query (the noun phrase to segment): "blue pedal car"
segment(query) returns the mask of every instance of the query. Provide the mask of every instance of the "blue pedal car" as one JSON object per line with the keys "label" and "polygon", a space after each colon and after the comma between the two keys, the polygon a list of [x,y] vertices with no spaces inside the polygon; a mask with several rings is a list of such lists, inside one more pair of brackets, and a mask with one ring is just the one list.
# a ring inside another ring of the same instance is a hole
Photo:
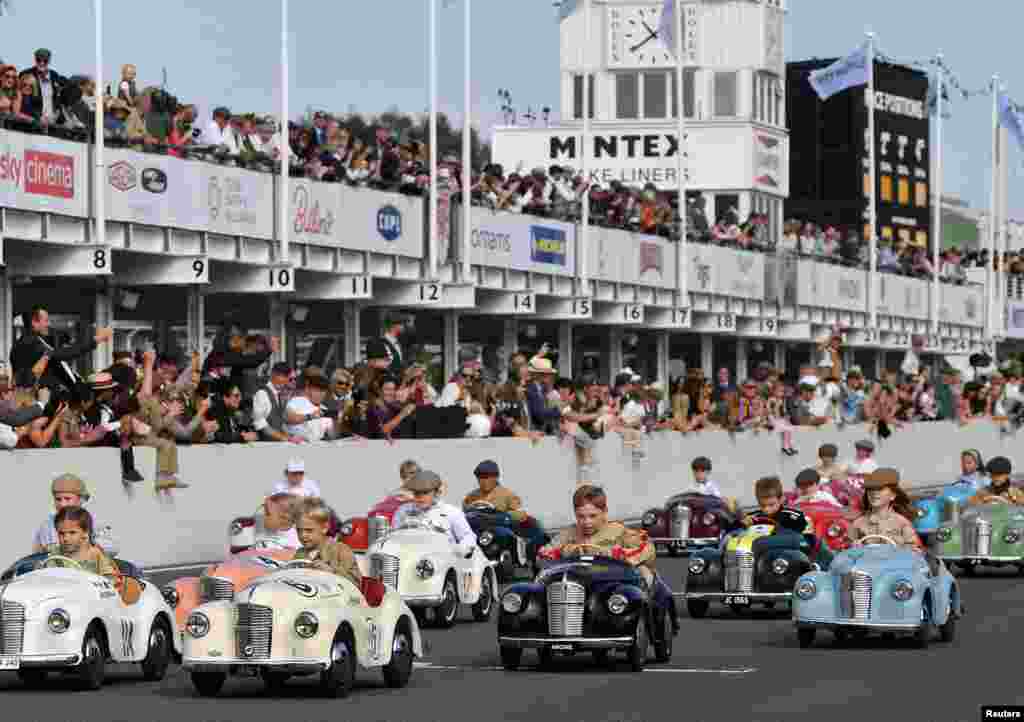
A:
{"label": "blue pedal car", "polygon": [[977,492],[970,485],[961,483],[954,483],[944,488],[938,495],[915,500],[913,504],[916,512],[916,518],[914,522],[914,529],[926,544],[930,544],[932,535],[944,524],[955,522],[967,499]]}
{"label": "blue pedal car", "polygon": [[852,635],[862,637],[872,634],[898,634],[912,636],[919,647],[926,647],[937,632],[944,643],[954,640],[956,620],[963,615],[959,584],[938,559],[930,560],[917,551],[899,546],[886,537],[875,535],[864,539],[879,540],[888,543],[854,547],[836,556],[828,572],[810,572],[801,576],[795,585],[793,599],[793,618],[800,646],[806,648],[812,645],[819,629],[832,631],[840,644]]}

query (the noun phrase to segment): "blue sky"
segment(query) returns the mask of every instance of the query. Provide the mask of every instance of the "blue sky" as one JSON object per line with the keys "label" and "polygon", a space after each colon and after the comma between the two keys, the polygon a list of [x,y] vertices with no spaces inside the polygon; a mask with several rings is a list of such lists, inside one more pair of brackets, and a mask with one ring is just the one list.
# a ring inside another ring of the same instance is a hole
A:
{"label": "blue sky", "polygon": [[[104,0],[105,72],[116,79],[121,63],[135,62],[145,83],[158,83],[166,66],[170,88],[184,100],[197,103],[205,112],[221,102],[237,111],[274,112],[279,101],[280,12],[277,0]],[[394,105],[408,112],[422,112],[429,103],[427,65],[427,0],[375,0],[367,3],[291,0],[291,115],[312,107],[338,111],[378,112]],[[983,0],[970,6],[932,0],[790,0],[786,42],[788,60],[843,54],[861,42],[866,27],[877,33],[881,48],[896,58],[924,59],[941,50],[965,86],[983,87],[997,71],[1018,102],[1024,102],[1024,66],[1012,60],[1024,18],[1024,4],[1018,0]],[[488,128],[498,116],[497,88],[510,88],[516,107],[558,106],[558,36],[552,0],[474,0],[474,113]],[[5,30],[0,57],[23,68],[31,64],[33,49],[43,45],[54,51],[53,67],[61,73],[90,72],[95,59],[91,0],[12,1],[13,15],[0,18]],[[968,101],[955,100],[945,131],[945,190],[980,207],[988,207],[991,100],[979,98]],[[456,0],[454,6],[442,11],[440,85],[442,108],[462,117],[462,0]],[[1021,171],[1024,153],[1013,149],[1009,206],[1024,218]]]}

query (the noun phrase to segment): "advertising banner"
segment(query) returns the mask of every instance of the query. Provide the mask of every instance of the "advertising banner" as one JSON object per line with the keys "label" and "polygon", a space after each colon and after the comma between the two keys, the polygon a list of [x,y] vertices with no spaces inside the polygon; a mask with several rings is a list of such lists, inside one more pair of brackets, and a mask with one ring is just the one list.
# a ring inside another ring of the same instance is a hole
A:
{"label": "advertising banner", "polygon": [[760,300],[765,297],[765,254],[701,244],[690,244],[689,251],[688,284],[690,291],[695,292]]}
{"label": "advertising banner", "polygon": [[676,259],[677,245],[670,243],[664,238],[593,226],[589,231],[588,266],[588,276],[596,280],[629,283],[668,289],[676,289]]}
{"label": "advertising banner", "polygon": [[271,175],[242,169],[120,149],[108,149],[107,154],[107,212],[110,220],[268,239],[274,238],[273,179]]}
{"label": "advertising banner", "polygon": [[891,274],[880,273],[878,308],[879,313],[921,320],[929,320],[931,316],[931,283],[924,280],[904,277]]}
{"label": "advertising banner", "polygon": [[[575,274],[576,225],[568,223],[506,212],[495,212],[486,208],[474,207],[471,216],[470,255],[471,263],[481,265],[562,276],[571,276]],[[459,246],[459,256],[463,255],[461,240]]]}
{"label": "advertising banner", "polygon": [[290,187],[290,226],[291,240],[310,244],[419,258],[424,257],[424,216],[425,206],[423,198],[306,180],[292,180]]}
{"label": "advertising banner", "polygon": [[863,270],[804,259],[797,260],[796,299],[798,305],[841,310],[863,313],[867,313],[868,273]]}
{"label": "advertising banner", "polygon": [[42,136],[0,131],[0,205],[29,211],[46,212],[85,218],[88,214],[88,147],[83,144],[52,139]]}
{"label": "advertising banner", "polygon": [[940,306],[939,317],[941,322],[981,328],[984,324],[984,311],[985,307],[984,288],[980,286],[961,286],[943,283],[940,286]]}

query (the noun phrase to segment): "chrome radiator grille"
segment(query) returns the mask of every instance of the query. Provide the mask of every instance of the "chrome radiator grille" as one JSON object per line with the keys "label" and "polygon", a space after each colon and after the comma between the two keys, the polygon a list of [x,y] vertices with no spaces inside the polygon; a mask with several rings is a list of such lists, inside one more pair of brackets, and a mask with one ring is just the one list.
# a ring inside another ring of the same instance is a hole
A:
{"label": "chrome radiator grille", "polygon": [[583,622],[586,593],[583,586],[577,583],[567,581],[563,577],[563,581],[550,584],[547,589],[548,621],[549,634],[553,636],[580,636],[583,632]]}
{"label": "chrome radiator grille", "polygon": [[669,534],[670,538],[688,539],[690,535],[690,525],[692,513],[691,509],[687,506],[683,505],[675,505],[670,512],[670,523]]}
{"label": "chrome radiator grille", "polygon": [[731,592],[748,592],[753,591],[754,571],[754,557],[752,552],[745,551],[727,552],[724,556],[724,591]]}
{"label": "chrome radiator grille", "polygon": [[370,516],[367,523],[368,527],[368,544],[372,545],[382,537],[389,533],[390,529],[390,521],[385,516]]}
{"label": "chrome radiator grille", "polygon": [[398,586],[399,570],[399,558],[395,556],[382,554],[374,554],[371,558],[371,577],[378,578],[385,585],[397,590]]}
{"label": "chrome radiator grille", "polygon": [[237,622],[236,631],[237,653],[238,657],[248,659],[266,659],[270,658],[272,636],[273,612],[271,607],[242,603],[237,606]]}
{"label": "chrome radiator grille", "polygon": [[987,556],[991,554],[992,531],[992,522],[982,518],[974,518],[964,522],[963,537],[963,554],[967,556]]}
{"label": "chrome radiator grille", "polygon": [[201,603],[222,600],[231,600],[234,595],[234,583],[230,580],[218,577],[202,577],[200,580],[200,599]]}
{"label": "chrome radiator grille", "polygon": [[9,655],[21,655],[23,645],[25,622],[25,609],[23,605],[14,602],[2,601],[0,605],[0,654]]}
{"label": "chrome radiator grille", "polygon": [[842,575],[840,591],[841,612],[844,618],[866,621],[870,619],[871,613],[873,584],[872,579],[868,574],[856,571]]}

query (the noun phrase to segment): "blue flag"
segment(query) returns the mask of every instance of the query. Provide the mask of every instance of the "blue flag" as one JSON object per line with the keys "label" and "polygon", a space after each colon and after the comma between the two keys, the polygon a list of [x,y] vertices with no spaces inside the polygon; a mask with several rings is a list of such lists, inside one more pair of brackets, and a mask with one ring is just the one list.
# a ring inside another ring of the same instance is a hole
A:
{"label": "blue flag", "polygon": [[826,100],[831,96],[853,87],[868,84],[873,69],[869,67],[868,58],[869,45],[866,41],[862,46],[846,57],[839,60],[826,68],[814,71],[809,75],[809,83],[822,100]]}
{"label": "blue flag", "polygon": [[657,33],[658,37],[672,56],[675,57],[677,50],[676,29],[679,25],[676,19],[676,0],[665,0],[659,21]]}
{"label": "blue flag", "polygon": [[1021,149],[1024,149],[1024,117],[1020,107],[1013,103],[1005,91],[1000,91],[998,98],[999,123],[1002,127],[1006,128],[1009,134],[1014,138]]}

